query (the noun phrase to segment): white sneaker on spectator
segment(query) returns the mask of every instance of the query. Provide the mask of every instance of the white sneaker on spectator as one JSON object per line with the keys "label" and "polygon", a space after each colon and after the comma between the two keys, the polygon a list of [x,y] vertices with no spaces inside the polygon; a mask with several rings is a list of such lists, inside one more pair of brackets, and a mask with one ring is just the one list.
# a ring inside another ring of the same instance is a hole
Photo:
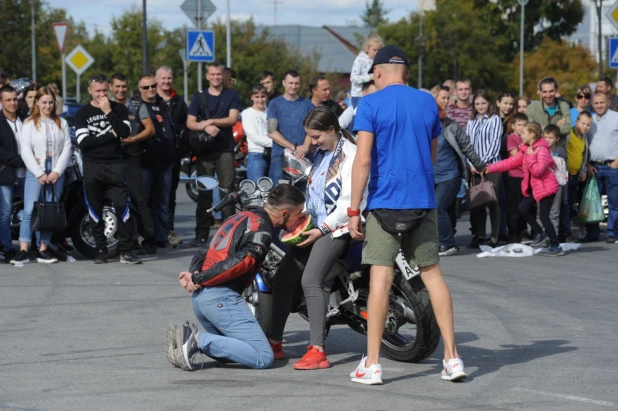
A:
{"label": "white sneaker on spectator", "polygon": [[369,367],[365,367],[366,356],[363,356],[356,370],[350,373],[351,381],[363,384],[370,385],[382,385],[382,369],[380,364],[374,364]]}
{"label": "white sneaker on spectator", "polygon": [[447,362],[443,360],[443,369],[441,378],[444,380],[455,381],[463,379],[467,377],[464,371],[464,364],[462,358],[452,358]]}

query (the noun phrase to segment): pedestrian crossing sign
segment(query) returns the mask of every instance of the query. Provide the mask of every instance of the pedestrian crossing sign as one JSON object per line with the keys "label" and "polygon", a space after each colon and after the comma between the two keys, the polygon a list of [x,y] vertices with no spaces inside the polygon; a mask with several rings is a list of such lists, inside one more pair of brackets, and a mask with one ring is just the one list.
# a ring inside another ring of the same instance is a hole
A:
{"label": "pedestrian crossing sign", "polygon": [[618,68],[618,38],[610,38],[608,64],[610,68]]}
{"label": "pedestrian crossing sign", "polygon": [[187,30],[187,36],[186,49],[187,60],[191,62],[213,62],[215,59],[214,31],[208,30]]}

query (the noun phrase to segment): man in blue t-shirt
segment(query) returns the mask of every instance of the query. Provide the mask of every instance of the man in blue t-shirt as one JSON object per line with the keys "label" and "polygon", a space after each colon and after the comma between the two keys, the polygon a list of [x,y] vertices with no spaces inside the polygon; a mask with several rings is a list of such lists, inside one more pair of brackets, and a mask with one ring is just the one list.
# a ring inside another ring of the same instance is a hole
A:
{"label": "man in blue t-shirt", "polygon": [[310,100],[298,95],[301,83],[301,78],[299,73],[293,70],[288,70],[284,75],[282,82],[285,90],[284,94],[274,99],[269,103],[267,116],[268,128],[268,135],[273,141],[270,170],[269,176],[275,184],[284,177],[283,172],[283,157],[285,148],[292,150],[298,158],[302,158],[310,151],[311,139],[306,136],[303,124],[306,116],[314,107]]}
{"label": "man in blue t-shirt", "polygon": [[[237,92],[223,87],[223,72],[224,66],[218,62],[213,62],[208,65],[206,77],[209,82],[208,89],[195,93],[189,107],[186,126],[190,130],[203,131],[215,137],[215,142],[211,151],[198,154],[196,167],[197,175],[203,175],[214,176],[216,171],[220,187],[233,192],[235,177],[233,127],[238,120],[240,109],[240,100]],[[199,191],[196,213],[196,236],[190,245],[199,246],[205,244],[209,236],[211,217],[206,211],[212,207],[212,191]],[[227,206],[222,209],[222,218],[226,219],[234,213],[234,206]],[[202,103],[203,98],[202,93],[206,94],[207,108]],[[208,113],[208,120],[197,121],[198,117],[205,118]]]}
{"label": "man in blue t-shirt", "polygon": [[[423,282],[427,287],[444,343],[443,379],[452,381],[465,378],[463,363],[456,352],[451,295],[440,271],[438,252],[438,235],[432,164],[437,155],[437,138],[442,132],[437,104],[430,94],[407,86],[406,81],[409,74],[407,56],[393,45],[378,50],[369,73],[373,73],[375,84],[380,91],[362,98],[358,107],[353,131],[358,132],[357,153],[353,164],[351,205],[348,210],[350,235],[355,239],[364,239],[363,264],[371,264],[371,283],[368,304],[368,332],[367,355],[351,375],[352,381],[367,384],[382,384],[382,371],[379,361],[380,346],[389,305],[389,294],[393,280],[395,259],[401,249],[410,266],[419,268]],[[371,212],[367,219],[365,236],[361,225],[359,208],[364,190],[369,179],[367,210]]]}

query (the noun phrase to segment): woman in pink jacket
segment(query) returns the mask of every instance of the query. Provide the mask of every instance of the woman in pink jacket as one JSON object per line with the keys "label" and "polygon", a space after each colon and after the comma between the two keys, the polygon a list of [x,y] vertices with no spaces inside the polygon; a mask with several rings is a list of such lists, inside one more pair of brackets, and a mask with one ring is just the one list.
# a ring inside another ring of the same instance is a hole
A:
{"label": "woman in pink jacket", "polygon": [[[525,174],[521,185],[523,198],[519,206],[519,210],[533,230],[535,237],[532,247],[543,247],[549,239],[550,248],[546,256],[562,256],[564,252],[559,243],[557,235],[550,219],[550,212],[554,198],[559,188],[558,182],[554,174],[555,163],[548,146],[542,136],[542,130],[540,125],[534,122],[530,122],[525,125],[521,138],[523,142],[517,155],[496,163],[488,165],[486,173],[501,173],[521,166]],[[536,208],[538,202],[539,217],[545,230],[544,234],[536,219],[537,214]]]}

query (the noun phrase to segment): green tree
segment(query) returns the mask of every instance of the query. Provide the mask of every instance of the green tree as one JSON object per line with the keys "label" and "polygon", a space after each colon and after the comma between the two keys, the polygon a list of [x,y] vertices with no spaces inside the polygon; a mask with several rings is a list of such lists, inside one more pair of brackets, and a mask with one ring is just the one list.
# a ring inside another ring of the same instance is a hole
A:
{"label": "green tree", "polygon": [[[546,36],[556,41],[575,32],[584,15],[584,10],[581,0],[530,0],[525,8],[524,35],[524,45],[526,51],[536,50]],[[483,12],[483,22],[489,26],[492,32],[492,36],[499,41],[501,55],[509,61],[519,52],[520,42],[520,30],[521,8],[517,0],[475,0],[475,8]]]}
{"label": "green tree", "polygon": [[[551,75],[559,82],[559,92],[568,99],[573,98],[577,87],[587,84],[595,77],[598,64],[588,50],[581,46],[571,46],[564,40],[554,41],[548,36],[543,40],[538,49],[533,52],[525,53],[524,66],[524,94],[530,97],[536,96],[538,81],[543,77]],[[516,70],[511,80],[512,89],[517,89],[519,84],[519,74]],[[519,56],[515,56],[514,63],[519,63]]]}
{"label": "green tree", "polygon": [[360,19],[364,22],[365,26],[375,28],[382,25],[387,23],[386,15],[387,15],[389,11],[385,9],[383,1],[379,0],[371,0],[371,5],[368,0],[365,4],[365,9]]}
{"label": "green tree", "polygon": [[[497,91],[505,88],[510,80],[513,68],[507,61],[500,58],[499,44],[493,36],[489,27],[483,23],[483,12],[475,7],[474,0],[437,0],[436,10],[425,12],[423,16],[423,36],[424,42],[423,71],[423,86],[428,88],[447,79],[459,76],[466,76],[471,78],[476,88],[483,87],[492,91]],[[415,86],[418,75],[419,35],[419,14],[415,12],[400,21],[382,26],[377,30],[387,43],[401,47],[407,54],[411,64],[410,68],[411,74],[409,82]]]}
{"label": "green tree", "polygon": [[[231,21],[232,37],[232,67],[237,73],[238,81],[234,87],[240,94],[242,100],[246,105],[250,105],[249,92],[251,87],[258,83],[258,74],[265,69],[275,73],[279,86],[283,73],[291,68],[298,71],[302,76],[301,94],[305,94],[309,79],[317,73],[317,64],[320,56],[315,52],[304,55],[281,39],[270,36],[267,29],[258,29],[252,19],[243,22]],[[215,33],[215,53],[217,60],[225,64],[226,47],[225,38],[225,23],[218,19],[209,26]]]}

